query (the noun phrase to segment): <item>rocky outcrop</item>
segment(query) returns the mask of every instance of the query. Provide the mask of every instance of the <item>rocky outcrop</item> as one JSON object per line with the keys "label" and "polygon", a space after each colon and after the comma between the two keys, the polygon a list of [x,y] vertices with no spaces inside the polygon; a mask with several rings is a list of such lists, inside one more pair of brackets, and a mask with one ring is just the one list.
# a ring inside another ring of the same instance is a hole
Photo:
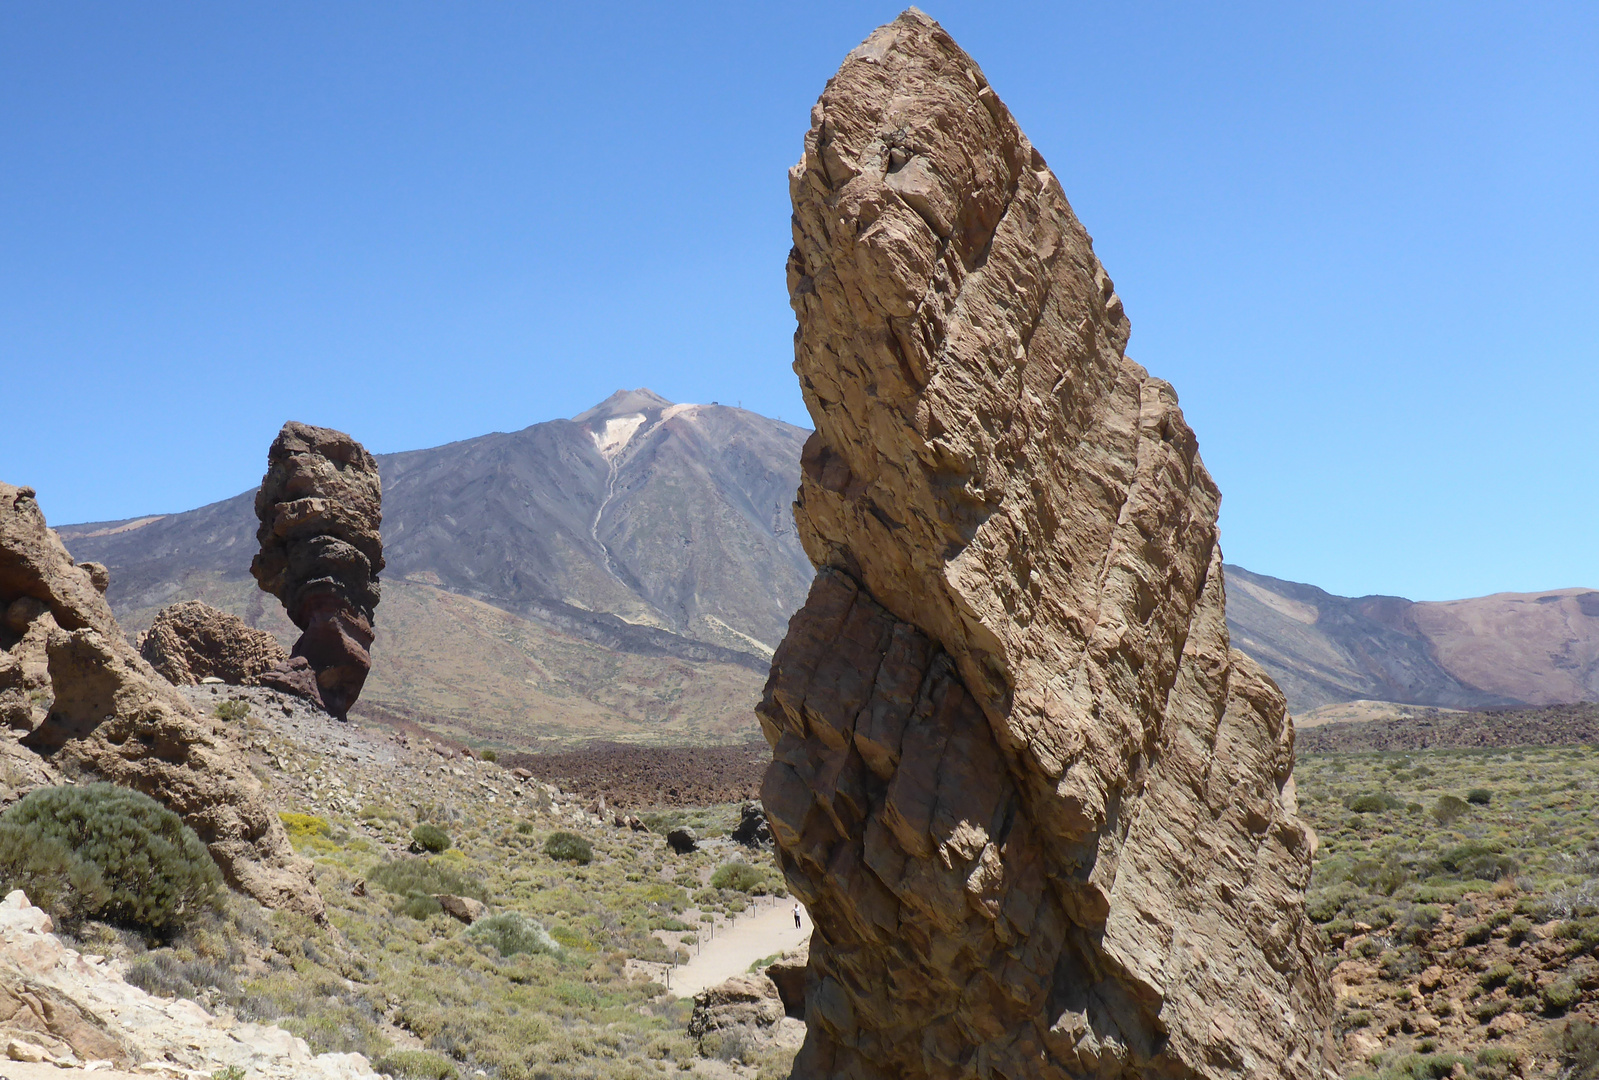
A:
{"label": "rocky outcrop", "polygon": [[127,642],[89,573],[76,565],[46,522],[31,489],[0,484],[0,606],[8,615],[0,641],[0,710],[12,728],[9,739],[0,731],[0,779],[9,798],[61,777],[101,779],[147,793],[179,814],[205,843],[230,884],[265,904],[322,917],[324,904],[313,883],[309,861],[295,855],[280,821],[242,755],[215,720],[199,716]]}
{"label": "rocky outcrop", "polygon": [[1329,996],[1303,903],[1315,838],[1297,816],[1292,789],[1293,735],[1279,690],[1228,641],[1216,520],[1219,497],[1171,389],[1124,356],[1129,327],[1120,301],[1052,173],[974,64],[938,25],[912,9],[852,52],[813,110],[802,161],[790,172],[795,242],[787,274],[798,325],[795,366],[814,422],[794,516],[818,576],[776,655],[759,714],[774,755],[762,792],[783,870],[814,919],[806,1003],[808,1033],[796,1077],[1322,1076]]}
{"label": "rocky outcrop", "polygon": [[157,998],[122,981],[116,964],[69,949],[53,933],[50,917],[15,890],[0,901],[0,1038],[13,1060],[49,1062],[59,1069],[78,1069],[103,1075],[107,1065],[124,1067],[150,1077],[244,1076],[290,1080],[376,1080],[377,1075],[362,1055],[345,1053],[313,1055],[304,1041],[274,1026],[219,1020],[190,1000]]}
{"label": "rocky outcrop", "polygon": [[140,654],[158,673],[175,685],[194,685],[206,678],[216,678],[229,685],[259,685],[262,675],[273,668],[287,665],[289,657],[272,634],[251,627],[242,620],[202,602],[191,600],[172,605],[160,611],[142,640]]}
{"label": "rocky outcrop", "polygon": [[380,599],[379,574],[384,566],[381,535],[381,484],[375,459],[356,441],[342,432],[291,422],[285,424],[269,449],[268,468],[255,501],[260,549],[250,568],[261,589],[276,596],[302,634],[291,653],[310,661],[324,707],[342,720],[358,697],[370,668],[374,610]]}

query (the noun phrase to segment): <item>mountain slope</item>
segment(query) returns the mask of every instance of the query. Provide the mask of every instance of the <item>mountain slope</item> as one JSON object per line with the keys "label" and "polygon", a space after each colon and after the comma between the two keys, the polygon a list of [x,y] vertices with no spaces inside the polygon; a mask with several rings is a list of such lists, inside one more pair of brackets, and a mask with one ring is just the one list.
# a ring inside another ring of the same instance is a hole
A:
{"label": "mountain slope", "polygon": [[1227,614],[1234,645],[1262,663],[1287,694],[1292,709],[1299,712],[1332,703],[1363,699],[1455,708],[1483,708],[1599,700],[1599,590],[1571,589],[1529,594],[1504,594],[1447,602],[1416,602],[1391,596],[1339,597],[1312,586],[1256,574],[1229,564]]}
{"label": "mountain slope", "polygon": [[[367,702],[422,710],[503,735],[520,724],[552,735],[601,734],[616,738],[726,737],[754,729],[749,712],[790,612],[802,602],[811,574],[789,515],[806,430],[720,405],[675,405],[646,390],[622,391],[576,418],[378,458],[384,485],[385,596]],[[185,513],[60,528],[76,559],[102,561],[112,569],[110,600],[130,633],[144,629],[160,608],[179,599],[201,598],[292,641],[294,632],[273,600],[256,590],[247,568],[256,547],[253,491]],[[539,644],[512,652],[551,651],[566,710],[518,701],[527,679],[500,644],[507,635]],[[678,674],[663,681],[645,677],[638,694],[612,693],[596,677],[628,657],[657,658]],[[514,618],[496,621],[475,608],[443,602],[446,594],[469,598]]]}

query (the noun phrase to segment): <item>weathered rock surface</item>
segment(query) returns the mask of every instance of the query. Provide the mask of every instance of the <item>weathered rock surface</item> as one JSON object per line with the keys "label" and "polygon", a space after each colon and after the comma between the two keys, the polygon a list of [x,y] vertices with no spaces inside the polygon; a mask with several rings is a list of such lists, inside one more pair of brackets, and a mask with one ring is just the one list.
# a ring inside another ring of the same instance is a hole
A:
{"label": "weathered rock surface", "polygon": [[[214,720],[200,716],[129,645],[88,572],[76,565],[46,522],[30,489],[0,484],[0,606],[8,615],[0,646],[0,712],[12,727],[9,737],[0,731],[0,794],[10,800],[39,784],[60,782],[61,777],[99,778],[146,793],[178,813],[206,845],[230,884],[265,904],[322,917],[323,904],[313,882],[310,862],[294,854],[282,825],[240,752]],[[23,615],[27,621],[20,636],[12,627]]]}
{"label": "weathered rock surface", "polygon": [[809,1032],[796,1077],[1321,1076],[1329,998],[1303,901],[1315,838],[1294,812],[1292,731],[1279,690],[1228,641],[1216,520],[1219,497],[1171,389],[1124,356],[1129,327],[1121,303],[1054,177],[975,65],[938,25],[912,9],[852,52],[815,107],[802,161],[791,172],[795,243],[787,273],[798,324],[795,367],[817,428],[805,451],[795,521],[819,576],[776,655],[759,715],[775,753],[762,793],[787,881],[814,917],[806,1007]]}
{"label": "weathered rock surface", "polygon": [[370,668],[374,610],[380,599],[379,575],[384,566],[381,535],[381,484],[375,459],[356,441],[342,432],[291,422],[285,424],[269,450],[267,471],[255,499],[260,549],[250,568],[261,589],[276,596],[302,634],[291,653],[307,659],[314,670],[322,702],[329,712],[343,719],[358,697]]}
{"label": "weathered rock surface", "polygon": [[434,898],[441,906],[445,913],[461,922],[470,925],[483,918],[488,914],[487,904],[473,898],[449,894],[435,894]]}
{"label": "weathered rock surface", "polygon": [[106,1075],[106,1066],[135,1067],[141,1076],[190,1078],[218,1075],[231,1066],[251,1077],[317,1080],[359,1080],[378,1076],[360,1054],[311,1054],[305,1042],[274,1026],[220,1021],[192,1001],[156,998],[122,981],[118,965],[68,949],[53,933],[49,915],[29,903],[22,891],[13,891],[0,904],[0,1034],[14,1060],[51,1062],[58,1069],[99,1063],[93,1075]]}
{"label": "weathered rock surface", "polygon": [[140,654],[167,680],[176,685],[194,685],[211,676],[229,685],[259,685],[262,674],[289,661],[288,655],[272,634],[251,627],[242,620],[199,601],[185,601],[162,609],[141,642]]}
{"label": "weathered rock surface", "polygon": [[771,834],[764,811],[758,803],[746,803],[741,806],[741,820],[731,833],[731,837],[735,842],[751,847],[770,847],[772,842]]}

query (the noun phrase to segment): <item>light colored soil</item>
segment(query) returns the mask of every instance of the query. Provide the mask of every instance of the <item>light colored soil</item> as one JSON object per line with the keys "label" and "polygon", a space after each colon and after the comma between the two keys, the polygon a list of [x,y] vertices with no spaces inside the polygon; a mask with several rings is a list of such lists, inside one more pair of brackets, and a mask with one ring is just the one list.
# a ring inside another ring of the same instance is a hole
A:
{"label": "light colored soil", "polygon": [[784,901],[773,907],[759,910],[736,921],[732,927],[719,932],[715,938],[703,943],[697,956],[672,972],[670,989],[678,997],[690,997],[735,975],[746,973],[752,963],[799,946],[810,937],[811,925],[808,914],[802,911],[801,928],[795,929],[792,913],[792,901]]}

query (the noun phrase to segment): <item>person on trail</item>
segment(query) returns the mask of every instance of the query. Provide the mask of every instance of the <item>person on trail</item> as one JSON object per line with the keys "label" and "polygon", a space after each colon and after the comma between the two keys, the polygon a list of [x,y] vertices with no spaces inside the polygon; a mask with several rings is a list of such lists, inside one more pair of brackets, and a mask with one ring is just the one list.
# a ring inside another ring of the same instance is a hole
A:
{"label": "person on trail", "polygon": [[796,902],[793,908],[793,913],[795,928],[799,930],[802,926],[800,905]]}

